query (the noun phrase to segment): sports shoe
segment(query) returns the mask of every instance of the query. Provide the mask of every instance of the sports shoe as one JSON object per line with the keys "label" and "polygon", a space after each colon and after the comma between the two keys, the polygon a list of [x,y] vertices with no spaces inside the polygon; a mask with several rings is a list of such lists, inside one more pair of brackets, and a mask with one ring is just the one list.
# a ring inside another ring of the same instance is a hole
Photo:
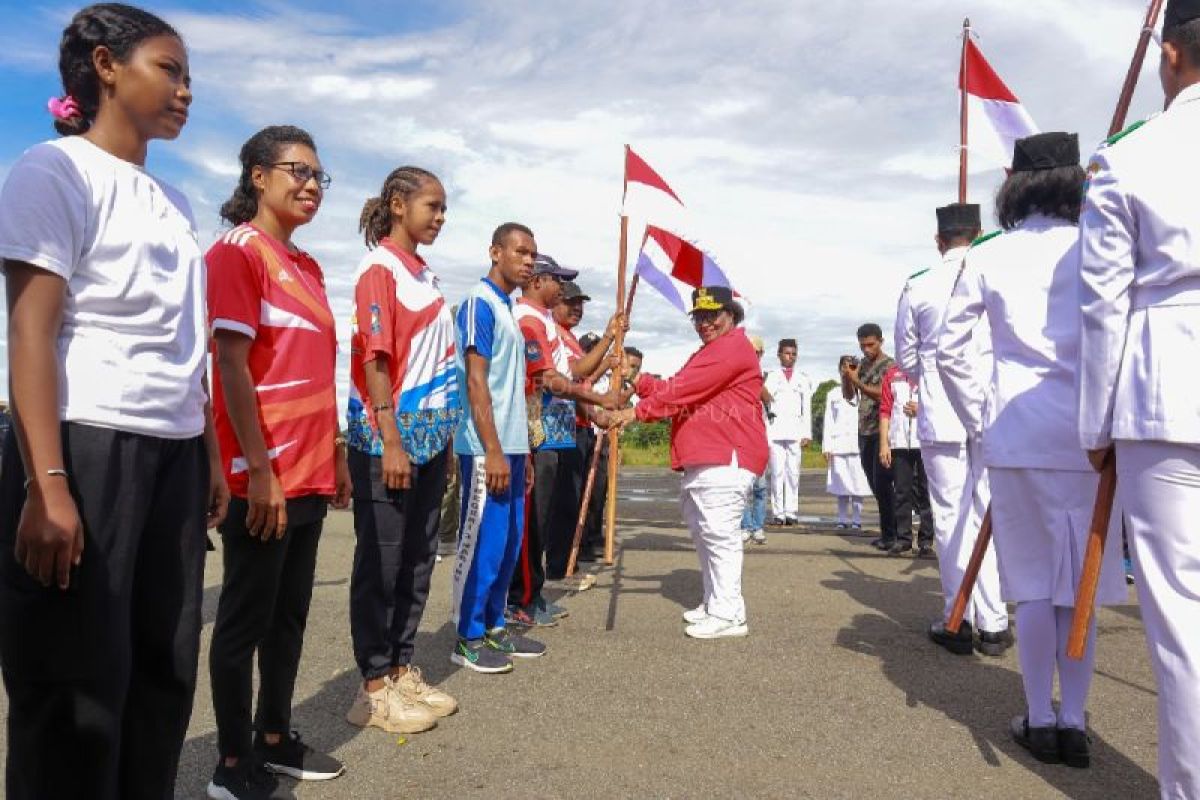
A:
{"label": "sports shoe", "polygon": [[1124,568],[1125,578],[1127,585],[1132,585],[1135,583],[1135,579],[1132,562],[1130,558],[1124,558]]}
{"label": "sports shoe", "polygon": [[836,529],[843,530],[847,529],[851,526],[847,523],[843,522],[839,522],[836,525]]}
{"label": "sports shoe", "polygon": [[907,542],[897,541],[886,551],[889,556],[897,557],[907,555],[911,553],[913,549],[911,542]]}
{"label": "sports shoe", "polygon": [[543,597],[539,595],[535,600],[534,603],[537,608],[547,613],[556,620],[565,618],[570,616],[570,611],[563,606],[553,602],[549,602]]}
{"label": "sports shoe", "polygon": [[225,766],[223,758],[218,764],[206,790],[207,797],[213,800],[295,800],[294,793],[265,768],[256,756],[248,756],[239,759],[238,764],[232,767]]}
{"label": "sports shoe", "polygon": [[742,528],[741,535],[741,540],[743,544],[749,541],[752,535],[751,531]]}
{"label": "sports shoe", "polygon": [[698,623],[708,618],[708,614],[704,602],[697,607],[683,612],[682,616],[685,623],[692,624]]}
{"label": "sports shoe", "polygon": [[544,655],[547,649],[543,643],[521,635],[510,633],[506,628],[500,627],[487,632],[484,639],[486,646],[511,658],[535,658]]}
{"label": "sports shoe", "polygon": [[524,625],[520,625],[523,627],[537,627],[541,628],[554,627],[558,626],[558,619],[547,610],[538,607],[536,602],[524,607],[520,610],[532,621],[532,626]]}
{"label": "sports shoe", "polygon": [[430,707],[407,698],[402,693],[397,691],[393,679],[388,676],[384,686],[373,692],[367,692],[364,685],[360,684],[356,697],[346,716],[348,722],[359,727],[378,727],[388,732],[412,734],[429,730],[436,725],[436,715]]}
{"label": "sports shoe", "polygon": [[484,639],[469,640],[459,639],[450,657],[451,663],[482,673],[495,674],[512,672],[512,661],[506,655],[487,646]]}
{"label": "sports shoe", "polygon": [[530,612],[524,607],[515,604],[511,604],[506,607],[505,616],[506,623],[523,627],[535,627],[537,624]]}
{"label": "sports shoe", "polygon": [[269,771],[289,776],[298,780],[321,781],[337,778],[345,772],[345,766],[334,757],[316,750],[304,743],[299,733],[293,730],[275,744],[268,744],[260,733],[255,735],[254,750],[261,759],[263,766]]}
{"label": "sports shoe", "polygon": [[740,637],[748,635],[749,631],[748,626],[745,621],[737,622],[708,615],[705,619],[690,625],[685,630],[685,634],[691,638],[704,639],[710,639],[728,637]]}
{"label": "sports shoe", "polygon": [[400,694],[401,698],[410,702],[426,706],[437,717],[444,717],[454,714],[458,708],[457,701],[447,693],[438,688],[431,686],[425,681],[419,668],[410,664],[406,672],[398,677],[391,685],[392,689]]}
{"label": "sports shoe", "polygon": [[761,529],[753,532],[752,531],[751,538],[754,543],[758,545],[765,545],[767,541],[764,533]]}
{"label": "sports shoe", "polygon": [[932,546],[928,545],[921,545],[917,552],[917,558],[931,560],[936,559],[936,554]]}

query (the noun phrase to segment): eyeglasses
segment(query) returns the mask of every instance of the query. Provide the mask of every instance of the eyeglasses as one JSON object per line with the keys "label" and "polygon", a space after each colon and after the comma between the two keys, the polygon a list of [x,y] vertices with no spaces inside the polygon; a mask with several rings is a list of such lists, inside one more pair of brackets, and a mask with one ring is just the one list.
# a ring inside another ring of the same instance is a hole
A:
{"label": "eyeglasses", "polygon": [[286,171],[297,181],[302,184],[306,184],[310,180],[315,179],[319,187],[323,190],[328,189],[331,184],[332,178],[327,172],[314,168],[305,162],[291,161],[277,162],[267,165],[273,168],[277,168]]}

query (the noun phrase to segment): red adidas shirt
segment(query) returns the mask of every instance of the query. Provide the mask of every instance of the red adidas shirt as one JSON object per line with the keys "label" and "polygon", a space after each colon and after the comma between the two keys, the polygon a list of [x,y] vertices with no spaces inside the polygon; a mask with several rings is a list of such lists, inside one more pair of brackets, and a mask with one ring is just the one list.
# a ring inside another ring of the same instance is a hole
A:
{"label": "red adidas shirt", "polygon": [[[288,498],[309,495],[333,495],[335,488],[335,438],[337,427],[335,376],[337,342],[334,320],[326,295],[323,274],[317,262],[304,252],[291,252],[282,244],[248,223],[232,229],[207,252],[209,321],[213,330],[231,330],[253,339],[247,362],[258,399],[260,424],[273,468]],[[226,475],[232,495],[245,498],[248,488],[248,467],[228,416],[219,370],[214,370],[213,403],[215,425]]]}

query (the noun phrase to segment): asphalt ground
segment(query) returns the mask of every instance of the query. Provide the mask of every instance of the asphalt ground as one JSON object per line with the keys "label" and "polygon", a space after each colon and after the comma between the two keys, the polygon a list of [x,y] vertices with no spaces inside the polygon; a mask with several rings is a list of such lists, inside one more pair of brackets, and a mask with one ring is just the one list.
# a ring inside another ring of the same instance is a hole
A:
{"label": "asphalt ground", "polygon": [[[745,639],[694,641],[684,637],[680,613],[699,602],[697,561],[677,511],[678,478],[665,470],[627,469],[621,474],[619,555],[613,567],[598,570],[596,587],[578,594],[551,591],[572,613],[560,626],[536,634],[550,647],[545,658],[523,662],[509,675],[487,676],[459,670],[447,660],[455,637],[448,620],[450,558],[438,564],[415,658],[427,677],[458,698],[462,710],[428,733],[403,737],[353,727],[343,720],[357,684],[348,631],[348,577],[354,541],[349,513],[332,512],[323,538],[303,660],[296,689],[293,724],[309,742],[342,758],[349,769],[339,780],[297,786],[300,798],[642,798],[753,797],[776,798],[1154,798],[1155,690],[1132,589],[1126,605],[1100,611],[1098,659],[1090,706],[1093,765],[1088,771],[1038,764],[1008,738],[1008,719],[1024,710],[1015,650],[1000,658],[953,656],[928,642],[924,629],[941,610],[936,562],[883,556],[868,546],[869,537],[831,529],[832,499],[823,494],[824,476],[811,470],[802,477],[802,526],[769,530],[766,546],[748,545],[743,578],[751,632]],[[192,722],[183,754],[176,797],[201,798],[217,757],[205,656]],[[205,654],[222,578],[219,552],[209,557],[205,598]]]}

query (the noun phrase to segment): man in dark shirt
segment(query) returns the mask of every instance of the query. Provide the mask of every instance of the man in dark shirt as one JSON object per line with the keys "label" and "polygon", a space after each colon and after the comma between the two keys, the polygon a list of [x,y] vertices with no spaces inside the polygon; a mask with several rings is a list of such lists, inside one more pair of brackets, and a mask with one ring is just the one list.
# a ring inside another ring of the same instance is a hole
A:
{"label": "man in dark shirt", "polygon": [[848,370],[849,379],[859,394],[859,439],[861,463],[876,500],[880,521],[881,536],[871,542],[873,547],[887,551],[895,542],[896,534],[893,479],[892,470],[879,462],[879,401],[881,396],[883,376],[894,363],[893,359],[884,352],[882,330],[877,324],[868,323],[858,327],[857,336],[863,357],[858,365],[851,365]]}

